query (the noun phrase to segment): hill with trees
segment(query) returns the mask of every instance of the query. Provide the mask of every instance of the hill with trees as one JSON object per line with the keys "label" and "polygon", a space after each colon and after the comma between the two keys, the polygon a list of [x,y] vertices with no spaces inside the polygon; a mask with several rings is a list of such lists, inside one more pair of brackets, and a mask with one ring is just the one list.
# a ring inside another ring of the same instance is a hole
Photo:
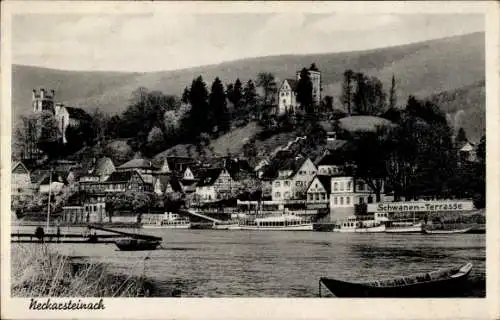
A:
{"label": "hill with trees", "polygon": [[[120,114],[128,107],[131,94],[141,86],[151,91],[162,91],[165,95],[181,97],[183,91],[200,74],[210,87],[217,76],[224,87],[239,78],[240,89],[252,78],[255,86],[261,81],[267,81],[266,77],[258,79],[256,75],[260,72],[273,75],[275,80],[270,82],[271,86],[262,86],[259,93],[263,96],[276,90],[273,86],[278,86],[283,79],[295,76],[295,72],[314,61],[322,73],[323,95],[333,97],[332,105],[336,108],[341,108],[343,102],[338,98],[343,92],[344,70],[352,69],[377,78],[388,88],[393,74],[397,75],[397,90],[395,94],[404,102],[410,94],[422,99],[439,93],[447,96],[445,105],[459,105],[461,97],[457,92],[470,91],[470,104],[476,106],[470,112],[484,117],[484,90],[469,89],[484,82],[484,62],[485,58],[484,45],[484,32],[467,35],[434,40],[406,45],[365,51],[321,54],[295,55],[288,55],[254,58],[232,61],[219,64],[179,70],[141,73],[93,72],[67,71],[15,65],[12,70],[13,120],[17,121],[20,115],[29,113],[31,109],[31,89],[43,87],[56,89],[56,99],[70,106],[79,107],[91,112],[98,107],[102,113],[113,115]],[[463,125],[471,137],[479,140],[480,135],[472,131],[476,125]],[[230,89],[231,102],[235,96],[238,101],[238,93],[233,97]],[[233,86],[238,88],[236,81]]]}

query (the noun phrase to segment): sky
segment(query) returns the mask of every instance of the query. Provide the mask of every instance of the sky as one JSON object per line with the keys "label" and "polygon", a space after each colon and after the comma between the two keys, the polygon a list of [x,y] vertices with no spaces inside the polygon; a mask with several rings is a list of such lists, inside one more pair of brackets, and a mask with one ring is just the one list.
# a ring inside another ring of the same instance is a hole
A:
{"label": "sky", "polygon": [[344,13],[318,14],[289,12],[285,13],[268,13],[170,14],[160,13],[107,15],[93,14],[29,14],[15,15],[12,20],[12,63],[68,70],[94,70],[143,72],[180,69],[252,57],[286,54],[306,54],[364,50],[404,44],[438,38],[471,33],[485,30],[483,14],[348,14]]}

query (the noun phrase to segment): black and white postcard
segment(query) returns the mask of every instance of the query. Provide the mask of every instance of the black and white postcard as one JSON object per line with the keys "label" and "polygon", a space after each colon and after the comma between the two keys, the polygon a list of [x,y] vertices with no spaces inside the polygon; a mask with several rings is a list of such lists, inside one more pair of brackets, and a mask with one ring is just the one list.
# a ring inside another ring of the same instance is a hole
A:
{"label": "black and white postcard", "polygon": [[493,2],[350,2],[36,2],[8,1],[2,3],[2,160],[2,318],[86,318],[315,319],[498,318],[498,159],[498,6]]}

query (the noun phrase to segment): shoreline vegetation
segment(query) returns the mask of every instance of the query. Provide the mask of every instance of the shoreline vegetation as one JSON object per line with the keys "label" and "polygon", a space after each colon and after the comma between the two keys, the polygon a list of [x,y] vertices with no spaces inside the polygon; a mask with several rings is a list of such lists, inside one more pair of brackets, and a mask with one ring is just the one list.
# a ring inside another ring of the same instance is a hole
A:
{"label": "shoreline vegetation", "polygon": [[[118,274],[111,272],[105,263],[88,261],[83,258],[73,257],[54,252],[44,243],[32,245],[17,245],[12,247],[11,266],[11,296],[16,297],[154,297],[157,292],[156,284],[150,279],[144,276],[144,269],[141,276]],[[162,291],[162,296],[180,296],[180,291],[172,290],[169,295]],[[137,265],[142,265],[145,269],[145,264],[140,263],[142,259],[138,259]]]}

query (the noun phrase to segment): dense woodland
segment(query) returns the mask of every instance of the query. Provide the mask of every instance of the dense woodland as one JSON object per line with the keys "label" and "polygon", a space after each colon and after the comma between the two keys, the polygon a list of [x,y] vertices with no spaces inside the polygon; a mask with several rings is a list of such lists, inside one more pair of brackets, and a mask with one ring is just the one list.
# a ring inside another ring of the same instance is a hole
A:
{"label": "dense woodland", "polygon": [[[367,181],[380,197],[381,181],[386,180],[386,191],[393,191],[396,199],[416,199],[422,197],[448,198],[452,197],[473,198],[478,207],[484,207],[485,189],[485,136],[481,139],[477,154],[479,161],[471,163],[458,160],[456,145],[467,140],[464,130],[454,128],[438,105],[430,101],[419,100],[412,96],[402,99],[396,95],[396,75],[392,79],[387,91],[378,78],[350,70],[345,70],[342,92],[339,97],[326,96],[319,105],[314,105],[312,97],[312,84],[304,67],[297,88],[297,99],[301,106],[298,110],[277,116],[275,112],[278,85],[272,73],[260,72],[255,79],[243,82],[236,78],[233,83],[224,84],[218,77],[210,84],[206,83],[201,75],[193,80],[190,86],[186,87],[180,97],[140,87],[132,95],[127,108],[123,113],[111,116],[96,110],[77,128],[67,134],[69,142],[65,147],[60,144],[54,118],[49,114],[26,116],[15,132],[15,150],[28,150],[27,145],[34,143],[46,154],[48,160],[63,157],[81,160],[85,157],[110,156],[118,165],[137,155],[149,158],[177,144],[192,144],[201,150],[206,149],[212,140],[252,121],[257,122],[262,130],[248,140],[243,149],[243,155],[249,158],[256,157],[256,147],[259,142],[279,133],[289,132],[308,137],[295,152],[308,156],[317,155],[326,142],[326,133],[319,121],[331,123],[339,132],[338,138],[349,142],[343,152],[346,162],[346,170]],[[373,131],[350,132],[340,130],[337,120],[350,115],[365,115],[381,117],[391,121],[393,126],[380,127]],[[42,131],[33,129],[33,122],[43,123]],[[342,110],[334,108],[334,98],[341,102]],[[21,151],[13,154],[17,158],[22,156]]]}

